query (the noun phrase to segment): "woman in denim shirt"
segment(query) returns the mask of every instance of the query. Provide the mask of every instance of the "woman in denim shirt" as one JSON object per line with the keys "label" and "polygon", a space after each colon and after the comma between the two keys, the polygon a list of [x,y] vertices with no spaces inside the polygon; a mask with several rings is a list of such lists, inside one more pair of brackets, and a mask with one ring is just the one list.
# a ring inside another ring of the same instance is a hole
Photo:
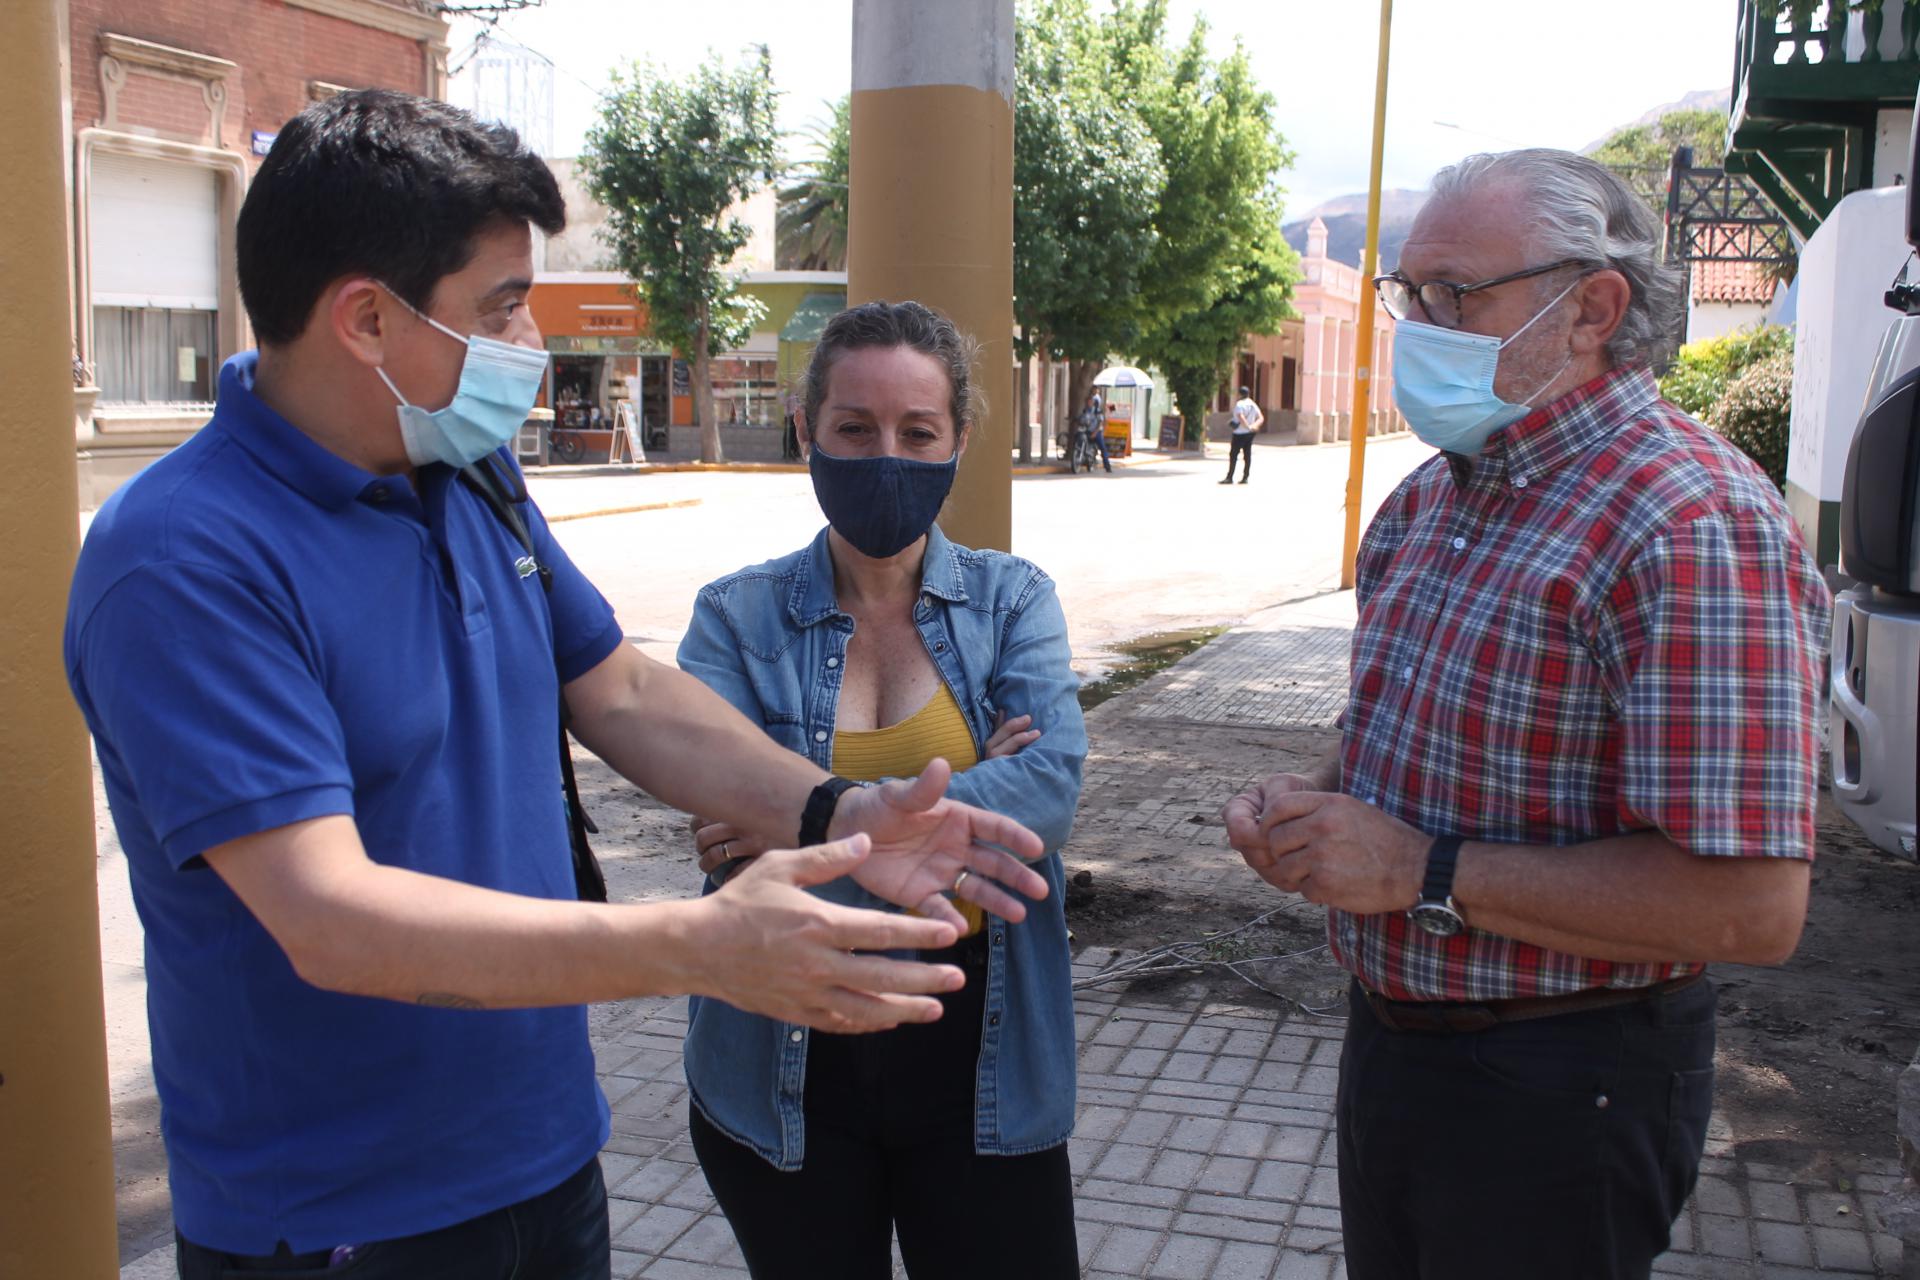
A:
{"label": "woman in denim shirt", "polygon": [[[939,1021],[861,1037],[811,1032],[696,997],[685,1049],[694,1149],[755,1277],[886,1278],[894,1230],[912,1277],[1075,1277],[1078,1273],[1066,1143],[1074,1115],[1075,1041],[1060,848],[1070,832],[1087,744],[1062,611],[1049,578],[1013,555],[956,547],[933,525],[972,425],[971,342],[920,303],[872,303],[841,313],[825,329],[806,375],[798,433],[829,526],[803,550],[729,575],[702,589],[678,661],[786,745],[837,773],[861,779],[952,772],[948,795],[1016,818],[1043,838],[1046,898],[1024,904],[991,882],[962,873],[953,894],[970,929],[952,949],[923,956],[963,968],[966,987],[945,997]],[[723,825],[696,823],[695,841],[711,885],[767,842]],[[846,904],[883,905],[845,878],[815,891]]]}

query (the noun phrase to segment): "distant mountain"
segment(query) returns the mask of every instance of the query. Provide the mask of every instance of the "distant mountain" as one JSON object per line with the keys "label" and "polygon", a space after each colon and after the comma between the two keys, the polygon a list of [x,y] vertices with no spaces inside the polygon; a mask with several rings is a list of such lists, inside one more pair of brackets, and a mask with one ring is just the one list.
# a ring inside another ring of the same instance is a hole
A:
{"label": "distant mountain", "polygon": [[[1367,194],[1338,196],[1317,206],[1297,220],[1283,224],[1282,231],[1287,242],[1298,252],[1305,253],[1308,228],[1315,217],[1322,218],[1328,229],[1328,258],[1357,266],[1363,251],[1366,231]],[[1425,190],[1389,189],[1382,193],[1380,244],[1381,271],[1392,270],[1415,217],[1427,198]]]}
{"label": "distant mountain", "polygon": [[1714,110],[1725,112],[1730,110],[1730,88],[1697,90],[1687,93],[1681,99],[1652,108],[1633,120],[1624,122],[1610,128],[1600,137],[1581,148],[1581,154],[1589,154],[1596,150],[1618,130],[1636,125],[1649,125],[1655,123],[1668,112],[1679,110]]}
{"label": "distant mountain", "polygon": [[[1340,196],[1322,203],[1295,220],[1282,224],[1283,237],[1298,252],[1305,253],[1308,226],[1317,215],[1328,225],[1328,257],[1357,266],[1364,247],[1367,197],[1365,192]],[[1391,271],[1397,264],[1399,251],[1429,193],[1424,190],[1390,189],[1382,194],[1381,218],[1380,271]],[[1650,109],[1634,120],[1617,125],[1581,150],[1583,154],[1594,151],[1620,128],[1653,123],[1669,111],[1689,109],[1728,110],[1731,93],[1723,88],[1691,91],[1679,99]]]}

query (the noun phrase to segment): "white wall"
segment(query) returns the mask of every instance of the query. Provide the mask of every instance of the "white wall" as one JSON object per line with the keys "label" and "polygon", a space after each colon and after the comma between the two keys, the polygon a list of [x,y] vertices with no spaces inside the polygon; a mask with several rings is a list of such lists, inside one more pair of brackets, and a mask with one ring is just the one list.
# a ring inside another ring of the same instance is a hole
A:
{"label": "white wall", "polygon": [[1907,183],[1913,177],[1907,172],[1911,166],[1910,142],[1915,112],[1907,110],[1883,110],[1877,113],[1871,179],[1878,188]]}
{"label": "white wall", "polygon": [[1690,343],[1721,336],[1740,328],[1757,325],[1767,318],[1768,304],[1745,302],[1738,303],[1701,301],[1692,303],[1689,311],[1685,342]]}
{"label": "white wall", "polygon": [[[558,237],[546,238],[536,252],[536,268],[544,272],[613,271],[617,267],[612,250],[598,237],[607,220],[607,210],[591,197],[578,158],[550,158],[548,162],[566,202],[567,226]],[[769,186],[731,207],[729,214],[747,222],[752,236],[728,267],[733,272],[769,272],[775,268],[775,242],[776,192]]]}
{"label": "white wall", "polygon": [[1798,279],[1794,399],[1787,475],[1789,483],[1822,502],[1837,502],[1841,496],[1847,452],[1861,413],[1872,362],[1883,335],[1896,317],[1881,299],[1910,253],[1905,238],[1905,187],[1856,192],[1843,199],[1802,250]]}

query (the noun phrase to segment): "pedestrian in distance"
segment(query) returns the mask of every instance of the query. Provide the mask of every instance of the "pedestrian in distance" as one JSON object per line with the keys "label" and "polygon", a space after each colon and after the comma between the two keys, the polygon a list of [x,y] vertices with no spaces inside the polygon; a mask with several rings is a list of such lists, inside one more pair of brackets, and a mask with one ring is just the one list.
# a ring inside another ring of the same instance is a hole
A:
{"label": "pedestrian in distance", "polygon": [[1338,756],[1306,774],[1277,773],[1231,801],[1225,813],[1230,843],[1266,882],[1327,906],[1331,953],[1352,975],[1336,1105],[1341,1218],[1352,1280],[1647,1277],[1697,1177],[1712,1103],[1715,995],[1706,963],[1778,964],[1793,953],[1805,919],[1817,789],[1817,719],[1829,595],[1775,487],[1745,455],[1661,398],[1653,376],[1671,354],[1682,287],[1661,261],[1662,227],[1637,195],[1608,169],[1571,152],[1527,150],[1470,158],[1438,174],[1393,272],[1373,282],[1396,326],[1393,396],[1417,437],[1443,452],[1414,471],[1382,505],[1359,550],[1350,693]]}
{"label": "pedestrian in distance", "polygon": [[1264,414],[1252,399],[1248,388],[1243,386],[1239,388],[1239,396],[1231,411],[1232,422],[1229,461],[1226,477],[1218,483],[1231,485],[1236,459],[1241,463],[1241,484],[1247,483],[1250,473],[1254,436],[1265,421]]}
{"label": "pedestrian in distance", "polygon": [[[71,685],[92,731],[145,933],[154,1070],[169,1161],[178,1271],[186,1280],[279,1273],[584,1280],[610,1275],[607,1201],[596,1153],[609,1135],[609,1107],[597,1084],[584,1003],[643,994],[697,993],[792,1024],[847,1032],[936,1019],[962,971],[872,953],[950,947],[965,922],[943,895],[964,872],[974,900],[1045,899],[1052,885],[1022,863],[1044,847],[1014,820],[943,797],[942,774],[853,790],[765,734],[699,681],[639,655],[603,598],[569,561],[524,491],[509,446],[534,400],[547,360],[529,309],[533,230],[561,231],[565,205],[551,172],[512,133],[437,101],[359,90],[314,105],[286,125],[249,187],[235,236],[239,285],[261,347],[227,362],[210,422],[102,505],[78,560],[64,646]],[[578,741],[654,796],[760,835],[771,852],[700,900],[629,906],[576,900],[594,887],[574,853],[564,789],[562,716]],[[804,890],[846,874],[920,918],[831,903]]]}
{"label": "pedestrian in distance", "polygon": [[1096,447],[1105,471],[1110,474],[1112,470],[1110,454],[1105,428],[1105,403],[1099,389],[1095,388],[1090,393],[1081,415],[1083,427]]}

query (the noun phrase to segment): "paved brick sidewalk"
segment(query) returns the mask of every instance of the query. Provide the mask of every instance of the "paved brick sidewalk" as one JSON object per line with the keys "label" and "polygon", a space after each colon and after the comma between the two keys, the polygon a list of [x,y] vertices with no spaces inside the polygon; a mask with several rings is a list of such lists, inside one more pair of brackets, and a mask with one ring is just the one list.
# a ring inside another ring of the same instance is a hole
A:
{"label": "paved brick sidewalk", "polygon": [[[1080,1111],[1071,1147],[1081,1259],[1087,1276],[1323,1280],[1344,1276],[1331,1126],[1341,1022],[1297,1012],[1249,989],[1244,1002],[1188,987],[1140,994],[1118,984],[1077,993]],[[613,1134],[602,1156],[611,1197],[615,1277],[742,1277],[746,1270],[686,1142],[687,1097],[680,1059],[685,1001],[639,1000],[594,1009],[592,1025],[600,1076],[613,1110]],[[1699,1189],[1675,1228],[1675,1249],[1655,1267],[1659,1276],[1773,1280],[1900,1274],[1899,1244],[1879,1229],[1874,1207],[1897,1173],[1891,1160],[1874,1162],[1848,1186],[1794,1186],[1786,1169],[1737,1157],[1726,1124],[1715,1116]],[[1103,708],[1090,719],[1097,757],[1106,722],[1123,718],[1241,729],[1272,753],[1321,751],[1344,691],[1344,664],[1330,635],[1352,627],[1351,597],[1331,595],[1269,610]],[[1213,812],[1238,781],[1199,762],[1168,759],[1138,764],[1131,789],[1092,774],[1082,800],[1084,830],[1127,828],[1147,859],[1175,846],[1166,875],[1214,879],[1233,870],[1224,859],[1201,860],[1220,835],[1191,816]],[[640,800],[609,816],[622,844],[645,852],[609,867],[625,899],[681,892],[685,871],[676,818]],[[127,1266],[122,1280],[170,1276],[170,1249]],[[1089,977],[1117,957],[1090,947],[1076,956],[1075,978]],[[1162,780],[1142,791],[1140,768]]]}
{"label": "paved brick sidewalk", "polygon": [[1348,699],[1348,653],[1355,614],[1352,592],[1338,592],[1262,610],[1141,688],[1127,702],[1124,713],[1130,718],[1170,720],[1221,726],[1283,728],[1331,726]]}
{"label": "paved brick sidewalk", "polygon": [[[1089,1277],[1327,1280],[1344,1275],[1331,1122],[1341,1025],[1252,1003],[1129,997],[1095,989],[1077,996],[1080,1112],[1071,1149],[1077,1192],[1076,1217],[1083,1268]],[[740,1277],[747,1274],[685,1139],[686,1093],[678,1059],[685,1005],[677,1001],[635,1001],[596,1033],[602,1080],[614,1110],[614,1133],[603,1158],[612,1201],[615,1277]],[[1866,1203],[1890,1183],[1891,1171],[1861,1179],[1855,1193],[1791,1186],[1784,1170],[1728,1158],[1727,1134],[1716,1123],[1699,1191],[1675,1230],[1675,1250],[1655,1268],[1660,1276],[1792,1280],[1811,1276],[1899,1274],[1898,1245],[1869,1226]],[[1089,949],[1076,958],[1075,975],[1082,978],[1113,960],[1112,952]]]}
{"label": "paved brick sidewalk", "polygon": [[[1296,1013],[1250,991],[1244,1003],[1198,994],[1135,995],[1120,986],[1080,990],[1077,997],[1080,1109],[1071,1148],[1081,1259],[1088,1277],[1196,1277],[1322,1280],[1344,1276],[1331,1124],[1342,1023]],[[598,1032],[596,1041],[616,1125],[605,1161],[614,1204],[616,1277],[736,1277],[746,1274],[684,1139],[686,1100],[677,1052],[683,1014],[680,1002],[634,1002]],[[1855,1179],[1851,1190],[1791,1184],[1787,1169],[1735,1158],[1728,1128],[1715,1116],[1698,1191],[1675,1228],[1674,1250],[1655,1267],[1659,1276],[1786,1280],[1835,1275],[1898,1275],[1899,1244],[1878,1228],[1874,1203],[1896,1176],[1892,1160]],[[1344,637],[1353,623],[1351,596],[1342,593],[1269,609],[1101,710],[1093,719],[1096,746],[1107,715],[1197,724],[1323,730],[1345,699]],[[1219,833],[1189,821],[1187,809],[1217,807],[1222,777],[1203,784],[1193,771],[1168,783],[1195,796],[1127,804],[1126,821],[1150,838],[1196,847]],[[1075,957],[1077,979],[1113,962],[1113,952],[1089,948]],[[1123,800],[1098,788],[1083,796],[1083,807],[1117,808]],[[1185,862],[1183,876],[1217,871]]]}

